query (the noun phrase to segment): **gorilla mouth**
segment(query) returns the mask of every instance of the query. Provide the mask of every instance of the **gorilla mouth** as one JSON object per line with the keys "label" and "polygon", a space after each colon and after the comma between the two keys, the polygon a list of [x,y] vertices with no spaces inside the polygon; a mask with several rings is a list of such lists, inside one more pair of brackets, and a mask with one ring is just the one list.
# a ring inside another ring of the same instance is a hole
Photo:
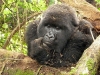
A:
{"label": "gorilla mouth", "polygon": [[44,42],[43,45],[44,47],[48,47]]}
{"label": "gorilla mouth", "polygon": [[52,49],[53,48],[57,45],[53,42],[48,42],[50,41],[46,42],[44,43],[46,47],[47,46]]}
{"label": "gorilla mouth", "polygon": [[52,44],[48,42],[44,43],[43,42],[43,47],[48,51],[50,51],[52,48]]}
{"label": "gorilla mouth", "polygon": [[43,43],[47,45],[47,46],[52,45],[52,43],[48,41],[48,42]]}

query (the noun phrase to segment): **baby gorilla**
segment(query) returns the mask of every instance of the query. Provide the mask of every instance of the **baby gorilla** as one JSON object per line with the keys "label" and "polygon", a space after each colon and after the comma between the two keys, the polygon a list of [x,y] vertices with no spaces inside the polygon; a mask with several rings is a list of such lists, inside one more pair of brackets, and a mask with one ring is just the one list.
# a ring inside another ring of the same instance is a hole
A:
{"label": "baby gorilla", "polygon": [[[89,29],[92,28],[92,25],[88,22],[84,20],[79,21],[75,13],[74,9],[69,6],[62,4],[56,4],[51,6],[42,14],[42,18],[38,20],[37,19],[34,23],[32,22],[28,27],[26,33],[26,40],[28,47],[28,54],[31,58],[35,59],[41,64],[50,65],[48,66],[58,67],[69,66],[73,63],[76,63],[78,61],[82,54],[85,49],[90,46],[93,40],[92,39]],[[91,26],[88,26],[84,25],[87,23]]]}

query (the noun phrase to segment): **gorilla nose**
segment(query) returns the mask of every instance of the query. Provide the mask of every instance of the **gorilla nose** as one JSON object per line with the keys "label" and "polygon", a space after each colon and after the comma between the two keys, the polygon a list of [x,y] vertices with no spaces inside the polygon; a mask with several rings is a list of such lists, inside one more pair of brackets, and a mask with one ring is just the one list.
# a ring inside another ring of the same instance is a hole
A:
{"label": "gorilla nose", "polygon": [[49,32],[44,36],[44,40],[49,42],[53,42],[55,39],[55,34],[54,36],[53,32]]}
{"label": "gorilla nose", "polygon": [[53,32],[50,32],[46,34],[47,37],[51,39],[54,39],[55,38]]}

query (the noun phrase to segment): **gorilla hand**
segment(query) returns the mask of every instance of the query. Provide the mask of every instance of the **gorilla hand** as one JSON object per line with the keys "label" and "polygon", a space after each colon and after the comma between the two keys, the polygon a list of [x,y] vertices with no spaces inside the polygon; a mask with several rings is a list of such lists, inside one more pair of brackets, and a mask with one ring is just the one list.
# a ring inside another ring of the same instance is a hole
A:
{"label": "gorilla hand", "polygon": [[32,41],[31,42],[31,51],[27,54],[32,58],[39,59],[37,61],[41,63],[43,62],[41,61],[46,61],[48,58],[48,53],[47,48],[49,48],[47,45],[42,42],[43,41],[43,37],[41,37]]}
{"label": "gorilla hand", "polygon": [[45,38],[41,37],[39,38],[34,40],[34,41],[36,44],[34,45],[36,45],[40,48],[42,49],[43,47],[43,49],[48,51],[49,49],[50,51],[50,47],[48,47],[47,43],[46,43],[42,40]]}
{"label": "gorilla hand", "polygon": [[[31,49],[32,49],[32,52],[30,52],[30,55],[34,56],[32,54],[37,55],[38,53],[43,50],[50,50],[50,48],[45,43],[43,43],[43,37],[40,37],[40,38],[34,40],[34,41],[31,42]],[[31,53],[32,53],[32,54]]]}

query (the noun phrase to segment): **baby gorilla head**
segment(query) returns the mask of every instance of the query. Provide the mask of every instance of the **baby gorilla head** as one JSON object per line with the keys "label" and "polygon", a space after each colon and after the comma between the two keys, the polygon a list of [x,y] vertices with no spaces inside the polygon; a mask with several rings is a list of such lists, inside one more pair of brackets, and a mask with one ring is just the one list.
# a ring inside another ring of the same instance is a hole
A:
{"label": "baby gorilla head", "polygon": [[55,50],[55,51],[60,53],[61,51],[65,46],[67,42],[71,36],[76,25],[78,25],[78,19],[75,18],[77,18],[74,12],[76,12],[68,6],[66,5],[54,5],[50,7],[49,7],[43,14],[39,24],[38,27],[38,31],[37,29],[38,33],[38,38],[41,37],[43,37],[43,41],[44,45],[46,45],[50,47],[50,48]]}

